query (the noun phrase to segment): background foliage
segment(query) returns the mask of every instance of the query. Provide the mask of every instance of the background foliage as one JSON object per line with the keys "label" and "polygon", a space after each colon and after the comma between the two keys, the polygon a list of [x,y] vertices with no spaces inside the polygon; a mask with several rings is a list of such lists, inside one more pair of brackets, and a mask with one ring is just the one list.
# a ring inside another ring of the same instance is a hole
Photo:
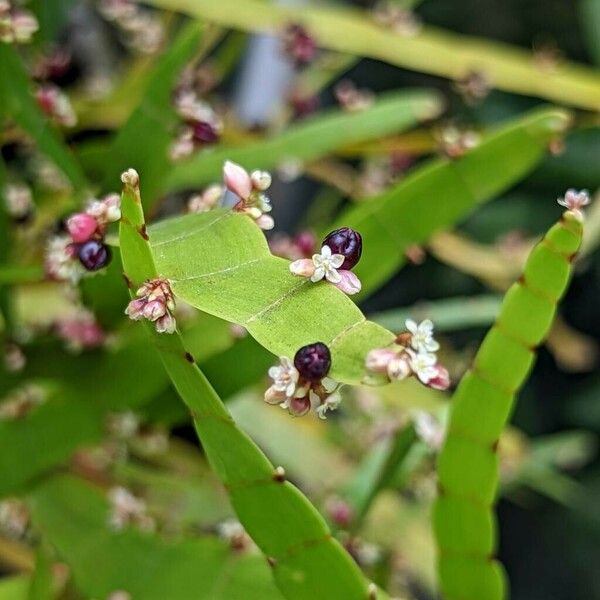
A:
{"label": "background foliage", "polygon": [[[598,190],[600,153],[600,2],[396,1],[403,11],[415,10],[420,26],[404,11],[400,31],[376,23],[373,2],[291,5],[258,0],[149,0],[142,10],[157,19],[165,38],[148,54],[131,47],[131,35],[103,17],[98,1],[29,0],[41,27],[29,45],[0,44],[0,190],[19,182],[32,188],[32,217],[19,224],[0,202],[0,333],[5,354],[0,379],[0,599],[104,599],[123,589],[135,600],[330,598],[378,598],[495,600],[507,595],[492,556],[505,566],[513,600],[583,600],[600,596],[596,565],[600,559],[598,431],[600,424],[597,367],[600,213],[598,205],[590,207],[578,260],[559,265],[535,244],[543,234],[568,257],[578,249],[580,231],[567,240],[555,200],[569,187]],[[497,378],[506,394],[488,389],[468,374],[453,397],[406,381],[383,387],[347,386],[341,408],[326,421],[294,419],[261,399],[274,358],[315,339],[334,340],[334,376],[345,383],[360,384],[365,351],[388,343],[409,318],[434,320],[455,387],[472,364]],[[310,229],[319,237],[338,226],[353,226],[364,236],[364,254],[357,268],[364,290],[352,300],[328,286],[314,286],[265,315],[264,308],[291,292],[286,260],[271,254],[262,233],[250,220],[225,208],[183,217],[187,198],[220,178],[225,159],[274,172],[272,196],[276,228],[266,239]],[[114,259],[104,272],[81,283],[79,295],[44,275],[44,245],[63,220],[92,196],[121,191],[120,173],[131,166],[141,174],[141,191],[124,189],[122,228],[108,231]],[[205,95],[225,121],[220,141],[184,160],[172,162],[168,153],[181,124],[172,100],[184,67],[199,64],[211,85]],[[194,307],[178,315],[179,334],[164,337],[123,317],[129,297],[122,272],[136,285],[156,272],[173,280],[176,295]],[[35,101],[35,64],[58,47],[71,54],[70,68],[56,80],[71,100],[79,121],[73,128],[56,127]],[[57,324],[83,307],[91,310],[110,337],[103,347],[73,353],[57,333]],[[312,65],[295,70],[282,55],[280,36],[289,23],[302,23],[322,50]],[[550,324],[555,309],[539,306],[516,283],[502,304],[503,295],[519,277],[529,256],[524,276],[558,301],[572,268],[572,283],[534,365],[515,337],[537,346]],[[144,501],[144,515],[119,531],[109,525],[117,485]],[[347,111],[336,102],[336,83],[345,78],[375,94],[365,110]],[[320,101],[315,115],[295,119],[288,99],[292,90]],[[476,103],[464,97],[464,77],[473,72],[485,75],[491,87]],[[33,391],[45,400],[16,419],[1,411]],[[440,456],[439,434],[449,421],[449,438]],[[464,501],[464,492],[482,496],[483,508]],[[15,347],[26,357],[22,368],[14,369]],[[511,395],[530,373],[511,410]],[[147,219],[149,244],[137,233]],[[497,524],[488,509],[498,495]],[[240,520],[256,546],[230,520]],[[248,327],[245,338],[230,322]]]}

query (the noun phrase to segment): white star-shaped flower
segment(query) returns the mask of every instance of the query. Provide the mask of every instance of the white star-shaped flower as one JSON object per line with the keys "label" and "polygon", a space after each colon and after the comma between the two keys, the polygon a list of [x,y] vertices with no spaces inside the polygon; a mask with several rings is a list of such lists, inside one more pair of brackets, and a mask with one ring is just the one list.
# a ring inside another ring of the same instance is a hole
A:
{"label": "white star-shaped flower", "polygon": [[433,354],[425,352],[415,352],[409,349],[407,351],[410,357],[410,366],[413,372],[423,384],[428,384],[430,380],[436,377],[437,373],[437,369],[435,367],[437,360],[436,356]]}
{"label": "white star-shaped flower", "polygon": [[269,377],[273,380],[272,389],[278,392],[283,392],[288,397],[293,397],[296,390],[296,386],[299,376],[298,370],[294,366],[293,361],[287,357],[284,356],[280,358],[280,365],[274,366],[269,369],[268,372]]}
{"label": "white star-shaped flower", "polygon": [[312,260],[315,268],[314,272],[310,278],[312,282],[317,282],[324,278],[335,284],[340,282],[342,278],[337,269],[343,264],[345,257],[341,254],[333,254],[329,246],[325,245],[321,249],[321,253],[312,255]]}
{"label": "white star-shaped flower", "polygon": [[409,318],[406,322],[406,326],[408,330],[412,335],[410,345],[411,343],[412,348],[418,352],[427,353],[436,352],[440,348],[439,343],[433,338],[433,324],[431,320],[427,319],[418,324]]}

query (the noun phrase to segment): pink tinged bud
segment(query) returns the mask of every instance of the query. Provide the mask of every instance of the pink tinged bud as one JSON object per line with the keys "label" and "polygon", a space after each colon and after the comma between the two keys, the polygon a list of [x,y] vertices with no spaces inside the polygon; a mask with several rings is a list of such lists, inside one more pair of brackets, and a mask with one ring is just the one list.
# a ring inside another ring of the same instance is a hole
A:
{"label": "pink tinged bud", "polygon": [[167,310],[166,306],[164,302],[159,300],[152,300],[154,301],[147,302],[143,310],[143,316],[147,319],[151,321],[155,321],[162,317],[166,314]]}
{"label": "pink tinged bud", "polygon": [[361,289],[361,283],[359,279],[352,271],[346,270],[339,270],[338,272],[341,277],[341,280],[335,284],[338,289],[349,295],[353,295],[358,293]]}
{"label": "pink tinged bud", "polygon": [[226,161],[223,168],[224,183],[228,189],[239,197],[244,200],[248,199],[252,191],[252,182],[250,176],[244,168],[237,164],[230,161]]}
{"label": "pink tinged bud", "polygon": [[340,527],[347,527],[352,521],[354,517],[354,513],[352,508],[346,501],[339,499],[335,499],[327,503],[327,511],[330,518],[334,523]]}
{"label": "pink tinged bud", "polygon": [[144,318],[144,308],[146,304],[146,300],[141,298],[130,301],[125,310],[125,314],[132,320],[139,320]]}
{"label": "pink tinged bud", "polygon": [[317,241],[313,233],[309,231],[304,231],[297,234],[294,238],[294,243],[297,247],[301,254],[305,257],[309,258],[315,253],[315,249]]}
{"label": "pink tinged bud", "polygon": [[310,277],[314,274],[315,268],[314,264],[312,259],[300,259],[293,262],[289,265],[290,272],[294,275],[305,277]]}
{"label": "pink tinged bud", "polygon": [[288,410],[290,414],[297,417],[302,416],[306,414],[310,411],[311,405],[310,399],[307,395],[303,397],[293,397],[288,399],[287,404]]}
{"label": "pink tinged bud", "polygon": [[264,400],[269,404],[280,404],[286,400],[286,394],[285,390],[278,390],[275,386],[271,386],[271,387],[267,389],[264,395]]}
{"label": "pink tinged bud", "polygon": [[436,372],[435,376],[431,378],[427,384],[428,387],[438,390],[446,390],[449,388],[451,383],[448,370],[440,364],[436,364],[433,368],[434,368]]}
{"label": "pink tinged bud", "polygon": [[269,215],[265,214],[261,214],[261,216],[255,219],[255,223],[259,226],[260,229],[265,230],[270,230],[274,228],[274,219]]}
{"label": "pink tinged bud", "polygon": [[390,362],[396,358],[397,352],[391,349],[375,349],[370,351],[367,355],[365,363],[367,370],[377,373],[386,373]]}
{"label": "pink tinged bud", "polygon": [[98,224],[95,218],[86,213],[77,213],[69,218],[67,221],[67,229],[74,243],[82,243],[89,240],[97,230]]}
{"label": "pink tinged bud", "polygon": [[408,359],[403,355],[391,359],[387,366],[387,374],[391,380],[402,380],[409,376],[412,371]]}
{"label": "pink tinged bud", "polygon": [[171,334],[175,332],[176,328],[176,321],[174,317],[168,312],[161,317],[155,321],[155,328],[158,333],[166,333]]}

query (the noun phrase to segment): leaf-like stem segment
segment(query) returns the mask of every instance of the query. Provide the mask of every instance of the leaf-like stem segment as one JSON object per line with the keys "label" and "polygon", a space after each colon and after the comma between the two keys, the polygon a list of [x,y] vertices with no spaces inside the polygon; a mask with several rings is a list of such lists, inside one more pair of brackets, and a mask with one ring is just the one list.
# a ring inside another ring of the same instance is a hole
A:
{"label": "leaf-like stem segment", "polygon": [[502,567],[494,558],[496,547],[496,526],[492,510],[498,486],[499,468],[496,447],[497,441],[510,416],[516,394],[523,384],[534,362],[536,348],[547,335],[556,312],[557,303],[566,290],[571,272],[571,262],[580,246],[582,237],[582,223],[567,211],[532,251],[526,263],[523,275],[507,292],[495,323],[482,344],[472,368],[463,378],[454,396],[447,438],[438,460],[439,496],[434,508],[434,526],[439,552],[439,573],[442,592],[446,600],[501,600],[506,597],[506,581]]}
{"label": "leaf-like stem segment", "polygon": [[[286,480],[284,470],[273,466],[250,438],[238,428],[214,390],[185,347],[179,334],[158,334],[149,323],[147,328],[173,384],[191,412],[197,433],[211,465],[225,486],[239,519],[271,564],[276,582],[286,598],[294,600],[313,600],[317,598],[343,598],[347,600],[365,600],[369,593],[369,584],[355,563],[332,536],[324,520],[298,489]],[[124,270],[134,292],[144,281],[158,276],[145,229],[144,218],[138,186],[126,183],[122,196],[122,217],[120,238]],[[136,179],[125,177],[127,182]]]}

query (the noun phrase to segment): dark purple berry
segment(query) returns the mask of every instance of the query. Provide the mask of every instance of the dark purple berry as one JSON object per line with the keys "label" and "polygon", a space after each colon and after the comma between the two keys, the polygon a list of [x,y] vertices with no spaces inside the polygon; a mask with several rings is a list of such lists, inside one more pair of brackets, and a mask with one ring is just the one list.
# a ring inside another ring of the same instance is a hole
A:
{"label": "dark purple berry", "polygon": [[109,248],[102,243],[96,240],[90,240],[80,245],[78,254],[79,260],[86,270],[91,271],[96,271],[106,266],[111,261],[111,253]]}
{"label": "dark purple berry", "polygon": [[322,246],[327,245],[331,250],[333,254],[342,254],[346,259],[339,269],[348,270],[355,266],[360,260],[362,252],[362,239],[360,234],[356,231],[348,227],[344,227],[333,231],[328,234],[323,241]]}
{"label": "dark purple berry", "polygon": [[297,352],[294,358],[294,364],[301,377],[310,381],[319,381],[328,374],[331,366],[331,355],[327,346],[321,341],[301,347]]}
{"label": "dark purple berry", "polygon": [[192,124],[193,137],[195,142],[202,144],[212,144],[218,141],[219,137],[219,134],[213,125],[207,122],[199,121]]}

